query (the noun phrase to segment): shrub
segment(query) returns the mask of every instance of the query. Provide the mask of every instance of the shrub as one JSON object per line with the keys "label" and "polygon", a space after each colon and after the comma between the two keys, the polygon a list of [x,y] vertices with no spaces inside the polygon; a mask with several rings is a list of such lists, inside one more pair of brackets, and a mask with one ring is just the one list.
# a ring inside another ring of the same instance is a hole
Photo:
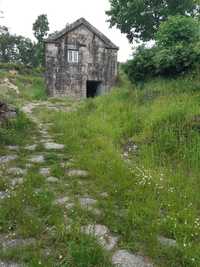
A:
{"label": "shrub", "polygon": [[156,42],[160,48],[161,47],[166,48],[175,46],[178,44],[176,43],[181,43],[187,46],[191,43],[197,42],[199,39],[199,26],[198,22],[194,19],[190,17],[182,16],[178,15],[180,16],[170,16],[167,21],[161,23],[160,27],[156,35]]}
{"label": "shrub", "polygon": [[200,63],[200,28],[198,23],[194,18],[178,15],[180,16],[172,16],[166,21],[161,24],[159,29],[156,35],[156,42],[153,48],[147,48],[143,45],[139,47],[136,51],[132,60],[128,61],[124,68],[124,69],[128,76],[131,81],[141,81],[149,78],[155,76],[167,76],[178,75],[187,72],[193,68]]}
{"label": "shrub", "polygon": [[132,82],[136,81],[140,81],[150,77],[154,76],[156,71],[155,66],[153,59],[156,52],[156,48],[154,47],[150,48],[146,48],[143,44],[142,46],[139,46],[134,54],[134,58],[133,59],[128,61],[123,67],[125,72],[128,76],[129,78]]}
{"label": "shrub", "polygon": [[163,75],[170,75],[179,74],[184,72],[192,68],[195,64],[200,62],[199,38],[199,32],[200,28],[198,22],[194,19],[190,17],[180,16],[173,16],[175,17],[170,17],[167,21],[162,23],[156,36],[156,43],[158,50],[154,58],[155,65],[157,73]]}
{"label": "shrub", "polygon": [[158,49],[158,51],[154,58],[155,65],[156,71],[157,74],[166,76],[177,75],[185,72],[192,69],[194,66],[196,62],[196,65],[199,61],[199,52],[195,50],[195,46],[192,44],[187,45],[187,46],[182,43],[180,43],[176,45],[168,48],[164,48]]}

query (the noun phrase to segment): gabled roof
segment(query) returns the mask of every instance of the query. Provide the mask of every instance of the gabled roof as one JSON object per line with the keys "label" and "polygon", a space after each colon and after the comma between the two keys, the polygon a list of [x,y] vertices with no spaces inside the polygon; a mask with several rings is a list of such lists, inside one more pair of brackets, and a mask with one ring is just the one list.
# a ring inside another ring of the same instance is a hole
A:
{"label": "gabled roof", "polygon": [[89,23],[86,19],[82,18],[79,19],[73,23],[66,26],[66,28],[62,30],[61,31],[54,34],[45,40],[45,42],[55,42],[61,37],[67,33],[72,31],[82,25],[83,25],[86,27],[95,34],[106,44],[107,48],[114,49],[118,49],[116,50],[120,49],[113,43],[103,34],[97,29]]}

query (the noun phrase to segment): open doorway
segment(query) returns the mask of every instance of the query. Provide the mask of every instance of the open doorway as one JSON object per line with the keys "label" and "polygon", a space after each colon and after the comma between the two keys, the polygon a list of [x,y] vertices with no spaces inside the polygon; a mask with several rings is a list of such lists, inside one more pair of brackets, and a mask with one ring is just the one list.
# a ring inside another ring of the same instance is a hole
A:
{"label": "open doorway", "polygon": [[101,94],[101,86],[102,82],[100,81],[89,81],[88,79],[87,84],[87,98],[92,97],[93,97],[97,96]]}

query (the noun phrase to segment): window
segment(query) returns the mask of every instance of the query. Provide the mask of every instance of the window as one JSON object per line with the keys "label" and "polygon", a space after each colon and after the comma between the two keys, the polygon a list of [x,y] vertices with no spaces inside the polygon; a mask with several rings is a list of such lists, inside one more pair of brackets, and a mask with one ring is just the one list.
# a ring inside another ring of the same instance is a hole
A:
{"label": "window", "polygon": [[68,50],[68,62],[71,63],[78,63],[79,59],[79,54],[77,50]]}

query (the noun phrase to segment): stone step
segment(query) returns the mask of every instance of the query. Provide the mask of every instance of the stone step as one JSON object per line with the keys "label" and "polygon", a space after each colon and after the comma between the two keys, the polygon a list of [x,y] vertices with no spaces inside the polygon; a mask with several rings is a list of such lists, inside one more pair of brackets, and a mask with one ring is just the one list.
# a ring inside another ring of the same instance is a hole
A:
{"label": "stone step", "polygon": [[0,267],[24,267],[26,266],[21,264],[10,262],[6,262],[0,261]]}
{"label": "stone step", "polygon": [[45,160],[43,155],[36,155],[32,156],[29,160],[30,162],[35,163],[43,163]]}
{"label": "stone step", "polygon": [[0,164],[4,164],[9,163],[9,162],[14,160],[17,159],[17,155],[6,155],[8,156],[4,156],[0,157]]}
{"label": "stone step", "polygon": [[10,249],[11,249],[19,247],[24,247],[28,246],[33,245],[37,242],[36,241],[34,238],[30,238],[24,239],[20,238],[10,239],[12,238],[8,235],[1,235],[0,238],[0,248],[5,249],[3,250]]}
{"label": "stone step", "polygon": [[118,250],[113,254],[112,261],[113,264],[118,267],[152,267],[154,266],[150,263],[148,261],[145,257],[137,255],[135,255],[125,250]]}
{"label": "stone step", "polygon": [[73,177],[83,177],[84,178],[88,176],[89,175],[88,171],[82,170],[70,169],[72,170],[68,170],[66,173],[68,176]]}
{"label": "stone step", "polygon": [[64,149],[64,145],[62,144],[52,143],[54,142],[50,143],[52,142],[48,142],[44,144],[45,149],[50,150],[60,150]]}

